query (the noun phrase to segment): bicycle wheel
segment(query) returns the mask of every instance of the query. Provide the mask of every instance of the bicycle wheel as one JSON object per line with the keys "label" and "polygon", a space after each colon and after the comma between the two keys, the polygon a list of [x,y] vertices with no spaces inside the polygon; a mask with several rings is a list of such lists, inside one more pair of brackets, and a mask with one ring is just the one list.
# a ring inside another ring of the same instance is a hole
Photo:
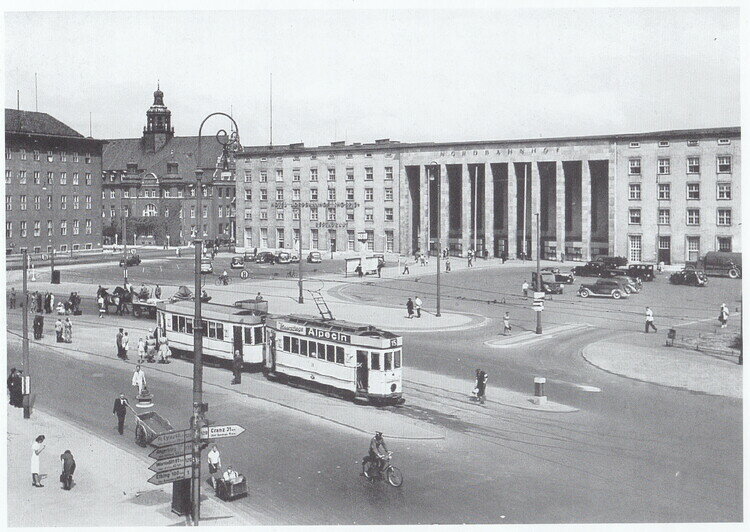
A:
{"label": "bicycle wheel", "polygon": [[365,464],[364,471],[364,476],[369,480],[371,480],[375,475],[374,470],[374,466],[370,460],[367,460]]}
{"label": "bicycle wheel", "polygon": [[401,486],[403,482],[403,476],[400,470],[393,466],[389,466],[386,472],[386,477],[388,481],[392,486],[397,487]]}
{"label": "bicycle wheel", "polygon": [[231,283],[231,277],[227,277],[226,280],[226,285],[232,284]]}

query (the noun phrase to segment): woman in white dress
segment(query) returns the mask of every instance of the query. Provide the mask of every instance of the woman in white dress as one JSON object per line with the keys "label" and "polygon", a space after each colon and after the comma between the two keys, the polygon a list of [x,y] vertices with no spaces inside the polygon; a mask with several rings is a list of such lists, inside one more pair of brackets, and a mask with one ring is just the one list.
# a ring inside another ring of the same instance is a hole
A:
{"label": "woman in white dress", "polygon": [[45,448],[44,439],[45,439],[44,435],[39,435],[35,440],[32,446],[31,469],[33,486],[38,487],[42,487],[40,473],[40,455]]}

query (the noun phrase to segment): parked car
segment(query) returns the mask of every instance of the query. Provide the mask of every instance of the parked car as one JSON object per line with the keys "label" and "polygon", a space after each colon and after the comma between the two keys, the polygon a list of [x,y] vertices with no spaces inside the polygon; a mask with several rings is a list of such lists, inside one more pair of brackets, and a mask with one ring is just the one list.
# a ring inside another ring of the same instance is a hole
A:
{"label": "parked car", "polygon": [[256,258],[256,253],[252,251],[247,251],[245,252],[244,252],[242,257],[243,257],[244,262],[255,262]]}
{"label": "parked car", "polygon": [[257,263],[267,263],[274,264],[276,257],[274,253],[266,251],[267,252],[261,252],[256,256],[255,261]]}
{"label": "parked car", "polygon": [[602,271],[600,276],[603,278],[619,279],[623,281],[624,287],[628,293],[635,292],[639,292],[642,287],[642,280],[629,276],[629,271],[622,269],[608,269]]}
{"label": "parked car", "polygon": [[553,267],[540,268],[542,273],[549,273],[554,274],[554,281],[559,283],[568,284],[573,284],[575,280],[575,277],[573,273],[565,273],[561,272],[559,268]]}
{"label": "parked car", "polygon": [[615,299],[619,299],[623,297],[629,297],[620,280],[614,279],[597,279],[596,282],[589,284],[582,284],[578,291],[578,295],[583,298],[592,297],[607,297]]}
{"label": "parked car", "polygon": [[611,268],[607,263],[600,261],[590,261],[585,264],[580,266],[576,266],[572,268],[572,273],[577,276],[588,277],[599,277],[602,271]]}
{"label": "parked car", "polygon": [[276,254],[276,257],[275,262],[278,264],[287,264],[291,262],[291,255],[289,252],[281,251]]}
{"label": "parked car", "polygon": [[210,259],[204,258],[202,260],[201,258],[200,269],[201,273],[213,273],[213,267],[212,262]]}
{"label": "parked car", "polygon": [[654,272],[654,265],[650,264],[632,264],[628,266],[627,271],[629,276],[640,279],[642,281],[653,281],[655,277]]}
{"label": "parked car", "polygon": [[555,280],[554,274],[547,272],[540,272],[541,283],[538,283],[537,274],[535,271],[531,273],[532,282],[532,286],[535,291],[542,291],[546,294],[563,294],[563,284]]}
{"label": "parked car", "polygon": [[608,264],[610,268],[619,268],[625,266],[628,262],[627,258],[619,256],[600,256],[595,258],[595,262],[600,262],[606,264]]}
{"label": "parked car", "polygon": [[322,261],[322,256],[320,252],[316,251],[310,251],[307,257],[307,262],[310,263],[321,263]]}
{"label": "parked car", "polygon": [[[141,263],[141,259],[139,255],[140,254],[131,254],[127,256],[127,266],[135,266],[140,264]],[[125,263],[125,259],[121,259],[119,263],[120,267],[123,267]]]}
{"label": "parked car", "polygon": [[299,263],[300,261],[300,259],[297,253],[295,252],[291,252],[290,255],[290,263]]}
{"label": "parked car", "polygon": [[245,259],[241,256],[235,256],[231,259],[230,268],[235,269],[240,269],[244,268]]}
{"label": "parked car", "polygon": [[691,269],[685,269],[674,273],[670,277],[670,283],[678,285],[680,284],[694,286],[707,286],[707,277],[703,271]]}

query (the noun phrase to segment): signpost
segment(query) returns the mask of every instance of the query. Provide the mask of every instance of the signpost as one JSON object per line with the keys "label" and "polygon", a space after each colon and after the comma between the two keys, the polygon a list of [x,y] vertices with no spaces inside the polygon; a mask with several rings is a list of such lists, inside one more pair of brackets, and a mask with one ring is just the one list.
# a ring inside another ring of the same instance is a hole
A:
{"label": "signpost", "polygon": [[150,466],[149,470],[159,473],[177,469],[187,468],[192,466],[192,456],[188,454],[165,459],[157,461]]}
{"label": "signpost", "polygon": [[192,451],[192,445],[189,441],[188,443],[181,443],[160,448],[154,449],[149,455],[149,457],[158,460],[162,460],[186,454],[190,454]]}
{"label": "signpost", "polygon": [[156,447],[165,447],[177,444],[183,444],[192,440],[192,429],[181,430],[159,434],[151,443]]}
{"label": "signpost", "polygon": [[227,425],[223,426],[207,426],[201,427],[201,439],[211,439],[237,436],[245,431],[244,427],[237,425]]}
{"label": "signpost", "polygon": [[164,472],[157,473],[147,480],[148,482],[157,485],[165,484],[192,478],[192,466],[179,469],[176,469]]}
{"label": "signpost", "polygon": [[545,292],[534,292],[533,307],[534,311],[539,312],[544,311],[544,306]]}

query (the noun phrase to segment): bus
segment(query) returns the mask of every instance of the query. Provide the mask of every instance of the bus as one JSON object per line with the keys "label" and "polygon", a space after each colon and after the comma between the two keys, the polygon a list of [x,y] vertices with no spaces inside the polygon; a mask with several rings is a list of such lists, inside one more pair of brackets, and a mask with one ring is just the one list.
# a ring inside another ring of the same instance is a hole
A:
{"label": "bus", "polygon": [[266,321],[266,348],[263,364],[265,376],[294,384],[310,385],[352,400],[365,400],[374,404],[391,404],[402,403],[402,372],[403,368],[402,337],[372,326],[308,316],[287,315],[283,316],[269,316]]}

